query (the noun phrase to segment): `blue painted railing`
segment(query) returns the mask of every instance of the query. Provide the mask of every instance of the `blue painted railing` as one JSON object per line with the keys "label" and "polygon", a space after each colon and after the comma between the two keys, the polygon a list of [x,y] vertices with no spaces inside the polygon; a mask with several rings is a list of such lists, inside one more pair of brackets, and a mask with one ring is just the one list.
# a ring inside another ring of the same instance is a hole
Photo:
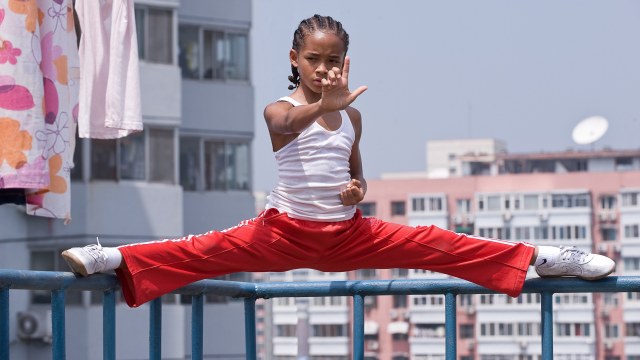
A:
{"label": "blue painted railing", "polygon": [[[352,296],[354,305],[353,334],[353,360],[362,360],[364,356],[364,297],[375,295],[445,294],[446,332],[446,360],[456,360],[456,295],[461,294],[491,294],[496,292],[462,280],[426,280],[395,280],[283,283],[249,283],[207,280],[196,282],[173,292],[177,294],[192,295],[192,360],[203,360],[203,295],[208,294],[244,298],[245,318],[246,359],[256,360],[255,299],[260,298],[295,297]],[[76,277],[73,273],[8,270],[0,270],[0,359],[9,359],[9,289],[48,290],[52,291],[52,342],[53,360],[65,360],[65,313],[64,300],[66,291],[102,291],[104,295],[103,310],[103,360],[115,360],[115,291],[121,287],[116,276],[99,274],[84,278]],[[554,293],[625,292],[640,292],[640,277],[608,277],[597,281],[586,281],[574,278],[536,279],[525,281],[523,293],[541,293],[542,360],[553,360],[553,328],[552,299]],[[161,360],[161,297],[150,302],[150,336],[149,353],[150,360]]]}

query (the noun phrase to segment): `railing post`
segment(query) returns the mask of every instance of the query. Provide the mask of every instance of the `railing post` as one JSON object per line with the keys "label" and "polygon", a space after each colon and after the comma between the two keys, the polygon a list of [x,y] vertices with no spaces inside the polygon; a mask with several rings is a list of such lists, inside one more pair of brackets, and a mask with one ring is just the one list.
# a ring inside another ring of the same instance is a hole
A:
{"label": "railing post", "polygon": [[158,297],[150,302],[150,315],[149,350],[149,360],[161,360],[161,341],[162,319],[162,298]]}
{"label": "railing post", "polygon": [[115,311],[115,290],[103,291],[103,360],[116,360],[116,354],[115,345],[116,339],[116,331],[115,320],[116,316]]}
{"label": "railing post", "polygon": [[354,304],[353,310],[354,312],[353,331],[353,360],[364,360],[364,295],[357,294],[353,296]]}
{"label": "railing post", "polygon": [[542,342],[542,360],[553,360],[553,293],[549,292],[542,292],[541,297],[541,320]]}
{"label": "railing post", "polygon": [[256,328],[255,299],[253,298],[244,298],[245,322],[245,334],[246,360],[256,360],[257,355],[256,348]]}
{"label": "railing post", "polygon": [[192,296],[191,335],[191,360],[203,360],[203,294]]}
{"label": "railing post", "polygon": [[450,293],[445,294],[445,327],[446,345],[445,356],[446,360],[456,360],[457,352],[457,337],[456,328],[457,324],[456,311],[456,294]]}
{"label": "railing post", "polygon": [[2,287],[0,290],[0,359],[4,359],[9,360],[9,346],[10,342],[9,333],[9,287]]}
{"label": "railing post", "polygon": [[52,354],[53,360],[66,360],[65,337],[65,289],[59,289],[51,292],[52,323]]}

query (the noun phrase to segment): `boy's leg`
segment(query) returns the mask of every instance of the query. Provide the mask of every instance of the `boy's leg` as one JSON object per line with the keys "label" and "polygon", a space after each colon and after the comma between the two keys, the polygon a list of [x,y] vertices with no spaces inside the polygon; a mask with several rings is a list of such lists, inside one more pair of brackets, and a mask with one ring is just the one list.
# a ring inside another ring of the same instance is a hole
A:
{"label": "boy's leg", "polygon": [[258,218],[241,222],[238,226],[219,232],[214,231],[201,235],[171,240],[163,240],[122,246],[118,248],[127,267],[116,269],[116,273],[120,279],[127,304],[136,307],[159,296],[195,281],[235,272],[284,271],[307,265],[316,261],[315,256],[321,252],[321,248],[314,248],[314,244],[302,244],[289,240],[288,233],[293,232],[299,233],[304,230],[300,228],[285,215],[271,209]]}
{"label": "boy's leg", "polygon": [[551,273],[559,274],[549,270],[564,267],[569,262],[583,262],[579,266],[585,269],[590,266],[589,261],[598,265],[597,272],[600,277],[605,276],[615,269],[615,263],[610,259],[597,255],[584,253],[574,248],[539,247],[539,249],[552,248],[555,254],[542,254],[534,256],[536,247],[527,243],[519,243],[459,234],[433,226],[413,227],[384,222],[374,218],[361,218],[358,211],[349,236],[330,246],[324,253],[317,270],[342,271],[363,268],[410,268],[430,270],[454,276],[512,296],[517,296],[521,291],[530,263],[544,256],[556,263],[550,268],[544,268],[546,264],[536,268],[541,277]]}

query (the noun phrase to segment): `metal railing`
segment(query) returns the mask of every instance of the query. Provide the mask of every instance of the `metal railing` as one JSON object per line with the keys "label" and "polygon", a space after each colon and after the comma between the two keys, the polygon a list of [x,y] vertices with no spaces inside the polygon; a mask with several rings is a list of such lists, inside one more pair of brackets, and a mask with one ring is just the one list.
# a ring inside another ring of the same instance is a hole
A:
{"label": "metal railing", "polygon": [[[461,294],[495,294],[495,292],[463,280],[426,280],[386,280],[285,283],[250,283],[208,280],[196,282],[171,293],[192,296],[192,360],[203,360],[203,295],[208,294],[244,298],[246,354],[248,360],[256,360],[255,302],[257,298],[346,296],[353,296],[353,360],[364,359],[364,297],[376,295],[402,295],[445,294],[445,348],[447,360],[456,360],[456,295]],[[51,290],[52,326],[52,351],[54,360],[65,360],[65,291],[103,291],[103,359],[115,360],[115,320],[115,291],[121,287],[116,276],[99,274],[84,278],[77,277],[71,273],[10,270],[0,270],[0,359],[9,359],[9,289]],[[575,278],[533,279],[525,282],[523,293],[541,293],[542,360],[553,360],[553,293],[631,292],[640,291],[640,277],[608,277],[597,281],[586,281]],[[162,299],[158,298],[150,302],[149,359],[161,360],[161,333]]]}

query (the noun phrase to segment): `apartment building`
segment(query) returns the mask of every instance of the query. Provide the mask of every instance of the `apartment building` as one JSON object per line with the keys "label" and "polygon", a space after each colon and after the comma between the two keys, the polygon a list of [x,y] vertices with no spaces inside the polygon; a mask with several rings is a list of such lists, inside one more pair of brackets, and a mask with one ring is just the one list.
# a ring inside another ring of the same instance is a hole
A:
{"label": "apartment building", "polygon": [[[251,18],[251,1],[175,0],[135,0],[135,12],[140,58],[141,101],[144,131],[118,140],[79,139],[75,154],[76,167],[71,170],[72,222],[65,227],[64,221],[26,216],[23,208],[9,205],[0,206],[0,268],[69,271],[59,254],[66,248],[96,243],[96,236],[105,247],[203,233],[210,230],[222,230],[254,215],[254,201],[251,191],[250,147],[253,136],[253,93],[249,65]],[[50,314],[50,293],[35,291],[11,291],[11,357],[17,359],[44,359],[51,357],[50,334],[47,325]],[[97,359],[102,357],[102,297],[100,293],[68,292],[66,296],[67,359]],[[205,301],[205,356],[220,359],[245,358],[242,302],[208,295]],[[120,294],[117,309],[116,358],[121,359],[142,359],[148,357],[148,305],[135,309],[127,308]],[[167,294],[163,299],[163,357],[181,359],[190,357],[190,298]],[[246,274],[232,274],[225,279],[245,281],[251,278]],[[43,326],[32,332],[27,321]]]}
{"label": "apartment building", "polygon": [[[427,173],[388,174],[381,179],[368,179],[368,194],[359,207],[365,215],[412,226],[434,225],[458,232],[517,242],[526,241],[536,245],[565,245],[613,257],[618,263],[615,275],[640,275],[640,154],[639,150],[518,154],[510,154],[502,147],[491,154],[466,148],[454,157],[459,164],[460,173],[444,178],[430,178]],[[565,360],[640,360],[640,294],[597,293],[593,294],[554,294],[554,358]],[[540,319],[540,295],[524,294],[516,298],[498,295],[459,295],[457,311],[458,356],[460,360],[538,360],[541,356]],[[412,295],[408,296],[374,296],[365,298],[365,359],[370,360],[444,360],[445,338],[444,295]],[[349,349],[337,345],[343,336],[334,331],[331,339],[321,339],[334,347],[326,352],[311,352],[312,337],[306,335],[312,331],[308,313],[314,301],[331,302],[311,299],[273,300],[274,328],[282,335],[273,337],[273,358],[280,360],[299,358],[343,360],[350,357]],[[279,281],[399,279],[447,279],[447,275],[416,269],[363,269],[345,274],[325,274],[312,270],[298,270],[273,275],[270,281]],[[352,317],[351,302],[348,298],[349,308],[335,325],[346,326],[349,339]],[[526,277],[538,277],[532,269]]]}

